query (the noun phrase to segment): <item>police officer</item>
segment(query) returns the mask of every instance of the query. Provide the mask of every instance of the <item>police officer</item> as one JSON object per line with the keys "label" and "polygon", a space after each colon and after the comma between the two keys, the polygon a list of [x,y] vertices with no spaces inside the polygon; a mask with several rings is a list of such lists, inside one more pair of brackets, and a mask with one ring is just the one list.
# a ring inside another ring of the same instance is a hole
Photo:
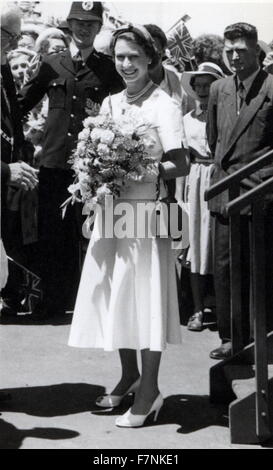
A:
{"label": "police officer", "polygon": [[94,39],[101,29],[103,10],[101,2],[73,2],[67,19],[71,32],[72,40],[67,50],[44,58],[36,74],[20,93],[19,100],[24,114],[30,111],[47,93],[49,98],[49,110],[45,128],[45,135],[40,167],[39,182],[39,230],[41,259],[40,264],[44,298],[43,303],[35,313],[40,316],[62,315],[66,309],[73,309],[80,273],[80,246],[81,228],[77,220],[75,205],[70,207],[62,220],[60,206],[69,196],[67,188],[73,181],[73,174],[68,161],[76,145],[78,133],[82,130],[82,122],[89,115],[95,114],[103,99],[110,93],[120,92],[124,86],[111,59],[107,56],[96,51],[93,46]]}

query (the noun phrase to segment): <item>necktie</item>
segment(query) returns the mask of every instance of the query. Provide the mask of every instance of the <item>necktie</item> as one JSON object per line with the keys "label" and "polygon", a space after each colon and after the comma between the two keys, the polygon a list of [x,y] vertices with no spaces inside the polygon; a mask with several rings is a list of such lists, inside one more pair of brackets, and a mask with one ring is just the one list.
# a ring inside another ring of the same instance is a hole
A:
{"label": "necktie", "polygon": [[238,105],[238,111],[239,113],[242,106],[245,99],[245,88],[242,82],[240,82],[238,88],[238,98],[239,96]]}
{"label": "necktie", "polygon": [[83,62],[80,51],[78,51],[76,55],[73,58],[74,67],[76,72],[77,72],[82,68],[83,64]]}

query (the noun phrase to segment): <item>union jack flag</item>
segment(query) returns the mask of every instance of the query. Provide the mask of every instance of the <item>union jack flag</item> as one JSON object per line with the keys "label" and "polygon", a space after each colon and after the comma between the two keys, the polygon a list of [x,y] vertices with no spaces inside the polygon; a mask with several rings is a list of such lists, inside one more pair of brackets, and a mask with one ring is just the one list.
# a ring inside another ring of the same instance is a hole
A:
{"label": "union jack flag", "polygon": [[105,18],[107,19],[111,26],[113,26],[115,28],[119,28],[125,24],[126,23],[122,20],[113,16],[105,14]]}
{"label": "union jack flag", "polygon": [[184,23],[183,19],[181,19],[167,32],[168,44],[168,48],[171,54],[176,60],[184,65],[185,62],[191,62],[192,57],[192,53],[193,41],[187,28]]}
{"label": "union jack flag", "polygon": [[118,14],[116,9],[114,10],[113,6],[107,2],[103,2],[104,14],[104,26],[108,26],[111,28],[115,28],[115,29],[120,27],[127,23],[128,22],[124,21],[122,17]]}
{"label": "union jack flag", "polygon": [[23,278],[21,286],[19,288],[21,295],[22,293],[23,299],[21,302],[23,312],[31,312],[34,308],[37,303],[43,299],[43,293],[41,287],[41,281],[40,277],[21,264],[16,261],[10,257],[8,257],[9,262],[15,264],[19,270],[21,270],[23,274]]}
{"label": "union jack flag", "polygon": [[22,293],[24,294],[24,298],[21,302],[22,308],[23,306],[23,311],[32,312],[35,306],[42,298],[42,294],[40,282],[42,280],[36,275],[25,269],[24,276],[24,280],[22,286]]}

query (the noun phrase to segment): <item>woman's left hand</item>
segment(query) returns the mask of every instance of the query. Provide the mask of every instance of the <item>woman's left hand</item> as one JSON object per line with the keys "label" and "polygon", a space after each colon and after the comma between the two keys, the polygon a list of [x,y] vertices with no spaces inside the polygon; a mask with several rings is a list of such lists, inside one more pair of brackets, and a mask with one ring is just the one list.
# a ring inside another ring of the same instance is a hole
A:
{"label": "woman's left hand", "polygon": [[150,165],[146,173],[141,181],[141,182],[146,183],[156,183],[158,179],[159,171],[159,167],[158,162],[153,163],[155,164]]}

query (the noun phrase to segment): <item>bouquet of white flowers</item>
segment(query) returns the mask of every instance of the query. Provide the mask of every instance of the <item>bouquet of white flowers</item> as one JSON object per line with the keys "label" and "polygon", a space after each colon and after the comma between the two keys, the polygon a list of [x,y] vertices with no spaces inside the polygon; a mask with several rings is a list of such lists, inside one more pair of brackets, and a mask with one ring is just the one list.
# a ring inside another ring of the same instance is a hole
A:
{"label": "bouquet of white flowers", "polygon": [[122,187],[129,181],[141,182],[146,176],[158,176],[158,168],[154,158],[148,153],[155,142],[147,133],[151,129],[149,125],[144,123],[132,116],[128,116],[114,121],[110,113],[93,117],[89,117],[84,120],[84,129],[79,133],[77,146],[70,160],[76,175],[75,183],[70,185],[68,191],[73,195],[61,206],[65,208],[68,203],[77,201],[87,203],[90,211],[95,204],[104,202],[104,197],[111,195],[115,198],[119,196]]}

